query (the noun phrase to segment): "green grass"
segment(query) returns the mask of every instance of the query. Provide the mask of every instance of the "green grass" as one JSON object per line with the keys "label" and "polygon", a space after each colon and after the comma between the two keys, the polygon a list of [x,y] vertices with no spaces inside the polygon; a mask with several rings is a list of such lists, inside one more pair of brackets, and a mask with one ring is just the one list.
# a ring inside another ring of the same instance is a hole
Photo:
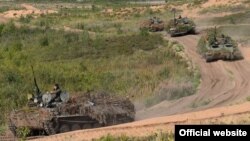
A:
{"label": "green grass", "polygon": [[[99,12],[106,8],[113,8],[118,11],[127,4],[113,5],[99,4],[97,7],[88,9],[84,8],[59,8],[59,12],[51,14],[38,16],[36,19],[32,15],[15,20],[14,22],[18,22],[23,26],[17,27],[11,22],[0,26],[0,84],[2,87],[0,90],[0,109],[2,113],[0,116],[0,121],[4,122],[9,111],[24,106],[27,101],[27,95],[34,92],[33,78],[30,65],[34,65],[34,69],[40,89],[44,92],[49,91],[55,82],[60,84],[63,89],[68,91],[72,95],[76,92],[82,92],[90,90],[102,90],[122,96],[132,96],[136,99],[144,99],[158,93],[159,85],[167,80],[175,85],[173,94],[169,94],[170,96],[169,100],[175,99],[192,94],[195,90],[197,86],[198,75],[192,70],[188,70],[188,65],[180,56],[176,55],[176,51],[180,52],[183,48],[176,46],[174,48],[172,43],[163,39],[161,34],[144,32],[139,30],[138,21],[145,19],[157,13],[166,19],[170,17],[170,12],[152,13],[148,11],[139,15],[130,14],[130,16],[124,17],[114,17],[103,14]],[[78,32],[62,30],[64,26],[80,29]],[[160,93],[168,92],[170,90],[162,89]],[[136,9],[137,5],[131,7]],[[177,89],[180,85],[181,89]]]}
{"label": "green grass", "polygon": [[95,139],[91,141],[174,141],[174,137],[173,133],[157,132],[153,134],[145,137],[129,137],[125,135],[119,136],[118,137],[114,136],[113,136],[109,134],[106,136],[101,137],[100,139]]}
{"label": "green grass", "polygon": [[16,4],[12,4],[4,3],[0,6],[0,13],[1,13],[11,10],[20,10],[25,9],[20,6]]}
{"label": "green grass", "polygon": [[247,8],[243,5],[219,5],[217,6],[212,6],[205,8],[204,8],[199,12],[200,14],[215,13],[230,12],[236,12],[241,11]]}
{"label": "green grass", "polygon": [[[114,5],[98,4],[93,8],[85,7],[84,5],[80,5],[70,6],[73,8],[63,7],[57,7],[56,9],[59,13],[45,14],[41,15],[36,18],[24,20],[22,21],[28,21],[26,24],[28,25],[44,27],[59,28],[63,29],[66,26],[74,29],[87,30],[92,33],[103,34],[106,36],[114,35],[112,34],[120,35],[125,33],[128,34],[139,32],[139,22],[153,16],[161,16],[164,21],[167,22],[168,18],[172,17],[172,13],[166,7],[164,11],[153,11],[147,6],[143,6],[145,9],[141,11],[142,6],[137,5],[127,4],[121,3],[120,6]],[[113,9],[113,12],[111,14],[103,11],[107,9]],[[125,10],[124,11],[125,7],[129,8],[134,11]],[[122,12],[126,12],[126,14],[121,14]],[[36,6],[39,7],[39,4]]]}
{"label": "green grass", "polygon": [[208,99],[204,100],[193,102],[189,105],[191,108],[195,108],[205,106],[212,102],[212,100],[211,99]]}
{"label": "green grass", "polygon": [[[51,29],[39,29],[24,27],[16,28],[11,22],[6,25],[2,25],[0,40],[1,44],[0,49],[2,53],[0,57],[0,72],[0,81],[4,88],[0,90],[0,106],[2,113],[7,113],[10,109],[22,106],[26,103],[26,95],[33,92],[34,85],[32,79],[32,75],[30,66],[34,65],[36,75],[39,85],[43,91],[50,90],[53,83],[57,82],[61,84],[63,88],[71,93],[96,89],[108,91],[121,95],[131,95],[138,98],[139,97],[152,94],[161,81],[168,79],[175,81],[187,81],[193,79],[192,71],[188,71],[186,62],[176,55],[175,54],[168,42],[162,39],[160,34],[137,34],[118,36],[107,37],[99,35],[92,39],[87,32],[76,33],[70,32],[58,31]],[[184,90],[177,93],[186,92]]]}
{"label": "green grass", "polygon": [[161,102],[165,100],[174,100],[191,95],[195,93],[196,91],[196,87],[190,83],[190,84],[187,82],[182,82],[178,84],[173,83],[169,82],[170,83],[167,83],[165,87],[160,88],[159,90],[154,93],[156,94],[149,96],[151,97],[146,98],[145,102],[145,106],[148,107],[149,107],[156,104]]}
{"label": "green grass", "polygon": [[237,13],[229,15],[222,17],[218,17],[213,19],[212,22],[215,24],[240,24],[249,23],[250,21],[249,19],[250,15],[250,11],[244,11],[246,12]]}
{"label": "green grass", "polygon": [[6,130],[6,126],[4,125],[0,125],[0,135],[4,134]]}
{"label": "green grass", "polygon": [[250,101],[250,96],[249,96],[245,99],[248,101]]}
{"label": "green grass", "polygon": [[224,33],[230,36],[234,39],[238,41],[243,44],[248,44],[249,42],[250,35],[249,32],[249,24],[250,20],[249,19],[250,15],[250,11],[248,11],[246,10],[245,12],[237,13],[229,15],[222,17],[218,17],[214,18],[211,20],[211,24],[217,25],[221,26],[218,28]]}
{"label": "green grass", "polygon": [[187,4],[187,7],[192,8],[199,7],[204,3],[208,1],[209,0],[164,0],[170,5],[178,6],[182,5]]}

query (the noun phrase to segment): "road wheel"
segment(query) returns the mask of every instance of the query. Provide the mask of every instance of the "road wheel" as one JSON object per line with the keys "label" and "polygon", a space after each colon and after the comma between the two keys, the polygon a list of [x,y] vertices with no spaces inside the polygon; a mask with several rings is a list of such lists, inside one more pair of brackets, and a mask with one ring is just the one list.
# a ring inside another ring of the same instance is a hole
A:
{"label": "road wheel", "polygon": [[70,129],[69,125],[65,124],[62,124],[60,127],[59,131],[61,132],[59,133],[62,133],[70,131]]}
{"label": "road wheel", "polygon": [[93,128],[97,128],[102,126],[98,123],[93,123],[92,126]]}
{"label": "road wheel", "polygon": [[82,127],[78,124],[74,124],[73,126],[72,124],[72,130],[80,130],[81,128]]}
{"label": "road wheel", "polygon": [[212,62],[213,60],[213,58],[208,56],[205,56],[206,62]]}
{"label": "road wheel", "polygon": [[91,124],[83,124],[82,128],[84,129],[88,129],[91,128]]}
{"label": "road wheel", "polygon": [[232,52],[230,58],[231,60],[235,60],[235,56]]}

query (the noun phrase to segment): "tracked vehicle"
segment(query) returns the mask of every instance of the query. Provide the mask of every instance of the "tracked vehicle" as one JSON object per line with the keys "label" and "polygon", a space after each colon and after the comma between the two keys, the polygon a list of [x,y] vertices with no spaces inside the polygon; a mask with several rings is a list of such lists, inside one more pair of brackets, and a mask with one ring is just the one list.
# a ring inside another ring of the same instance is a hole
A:
{"label": "tracked vehicle", "polygon": [[154,18],[151,18],[142,22],[140,25],[140,30],[147,30],[151,32],[163,31],[164,29],[164,23],[161,19],[157,17],[152,17]]}
{"label": "tracked vehicle", "polygon": [[196,26],[194,22],[190,19],[186,17],[182,18],[181,16],[177,19],[175,18],[169,21],[167,27],[167,31],[170,35],[172,37],[184,35],[189,34],[194,34],[196,33],[195,28]]}
{"label": "tracked vehicle", "polygon": [[51,94],[49,93],[42,94],[37,86],[35,78],[34,78],[38,94],[32,97],[29,102],[27,107],[17,110],[11,112],[9,118],[9,127],[12,132],[16,135],[18,129],[25,127],[30,130],[29,136],[44,135],[49,135],[71,131],[75,130],[84,129],[94,128],[113,125],[134,121],[135,115],[135,109],[133,103],[127,98],[121,98],[112,96],[104,92],[94,92],[81,93],[74,97],[69,97],[68,92],[62,92],[60,95],[60,100],[58,101],[51,102],[52,98]]}
{"label": "tracked vehicle", "polygon": [[243,59],[243,57],[240,51],[236,42],[229,36],[225,35],[220,32],[217,31],[216,27],[213,29],[208,29],[204,35],[200,38],[198,45],[198,52],[205,58],[206,62],[210,62],[218,60],[234,60]]}
{"label": "tracked vehicle", "polygon": [[170,35],[172,37],[184,35],[191,34],[195,34],[196,32],[196,28],[195,30],[196,26],[194,22],[190,19],[186,17],[183,18],[180,14],[178,18],[176,18],[176,9],[174,8],[170,11],[172,11],[174,16],[173,15],[173,19],[172,19],[168,22],[166,26],[166,30]]}

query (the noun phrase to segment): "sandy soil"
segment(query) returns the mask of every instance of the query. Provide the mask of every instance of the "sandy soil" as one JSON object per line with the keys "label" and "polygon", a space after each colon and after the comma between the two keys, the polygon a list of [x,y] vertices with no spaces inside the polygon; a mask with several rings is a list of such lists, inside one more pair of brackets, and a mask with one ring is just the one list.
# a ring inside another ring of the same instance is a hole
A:
{"label": "sandy soil", "polygon": [[185,16],[195,18],[203,18],[212,17],[210,16],[215,17],[221,17],[232,14],[231,12],[212,13],[204,14],[199,14],[199,10],[200,11],[205,8],[208,8],[214,6],[222,6],[229,5],[231,4],[235,6],[241,4],[243,0],[208,0],[207,2],[198,7],[194,8],[189,8],[187,4],[176,8],[184,10],[183,11],[183,16]]}
{"label": "sandy soil", "polygon": [[[121,125],[97,129],[86,130],[67,133],[44,138],[45,139],[38,139],[42,141],[45,140],[63,140],[71,138],[74,140],[79,140],[96,138],[110,133],[114,135],[126,134],[129,136],[143,136],[151,134],[159,129],[166,131],[174,130],[174,124],[183,123],[218,123],[218,121],[225,121],[232,122],[233,119],[239,118],[239,116],[244,117],[249,116],[249,110],[250,103],[248,103],[232,106],[227,105],[238,104],[244,102],[249,95],[250,97],[250,75],[248,75],[250,72],[250,48],[241,46],[240,48],[245,58],[244,60],[235,61],[231,62],[227,61],[218,61],[210,63],[206,63],[204,59],[196,52],[196,48],[200,35],[191,35],[174,38],[173,40],[177,41],[185,47],[185,52],[189,57],[193,63],[197,65],[200,70],[202,78],[201,79],[201,84],[196,94],[174,101],[164,101],[148,109],[137,111],[136,119],[142,121]],[[209,0],[209,3],[202,4],[202,7],[209,7],[209,6],[236,2],[238,1],[223,0]],[[199,112],[186,113],[192,111],[197,111]],[[141,119],[153,118],[152,119],[144,120]],[[197,14],[197,10],[193,12]],[[172,116],[165,116],[167,115],[174,115]],[[164,37],[168,39],[170,37]],[[227,117],[227,120],[223,119]],[[159,118],[154,118],[155,117],[161,117]]]}
{"label": "sandy soil", "polygon": [[[174,124],[183,123],[202,123],[202,121],[209,123],[216,123],[220,121],[225,121],[221,117],[226,117],[230,120],[233,119],[238,119],[235,116],[247,114],[249,116],[250,108],[249,110],[250,103],[231,106],[224,106],[227,105],[237,104],[246,101],[246,97],[250,96],[250,85],[249,81],[250,65],[249,59],[250,49],[246,47],[240,47],[246,59],[238,61],[229,62],[225,61],[220,61],[209,63],[205,63],[205,61],[196,51],[196,47],[199,36],[195,35],[191,35],[174,38],[174,39],[185,46],[185,51],[193,62],[198,65],[202,75],[201,84],[197,93],[197,94],[174,101],[169,102],[167,101],[162,102],[148,109],[139,111],[137,113],[137,119],[142,121],[139,121],[127,124],[103,128],[71,132],[52,136],[41,139],[37,141],[67,140],[71,139],[75,141],[82,140],[88,140],[100,137],[109,133],[115,135],[125,134],[129,136],[146,136],[158,130],[167,131],[172,131],[174,128]],[[199,112],[196,112],[181,114],[186,112],[195,111],[195,110]],[[146,118],[152,118],[147,120],[141,120]],[[160,116],[173,115],[171,116],[162,117]],[[211,109],[207,108],[218,107]],[[154,118],[152,117],[159,117],[161,118]],[[226,116],[232,116],[229,118]]]}
{"label": "sandy soil", "polygon": [[21,16],[25,16],[33,14],[35,15],[46,14],[52,13],[56,13],[58,11],[45,9],[44,10],[38,9],[33,6],[29,4],[22,4],[20,5],[26,9],[20,10],[10,10],[0,14],[0,18],[3,19],[5,19],[0,21],[0,22],[3,21],[1,22],[5,22],[10,19],[16,18],[20,18]]}
{"label": "sandy soil", "polygon": [[[172,131],[174,128],[174,124],[187,123],[217,123],[221,121],[226,121],[230,122],[241,117],[242,119],[249,118],[250,112],[250,103],[238,104],[241,103],[246,102],[246,98],[250,96],[250,48],[241,46],[240,48],[245,58],[244,60],[235,61],[231,62],[227,61],[218,61],[210,63],[206,63],[205,61],[196,51],[197,42],[200,37],[199,34],[173,38],[171,39],[177,41],[185,47],[185,52],[192,61],[200,70],[202,78],[201,79],[201,84],[196,94],[191,96],[185,97],[175,101],[164,101],[148,109],[137,111],[136,119],[141,121],[109,127],[71,132],[51,136],[35,140],[37,141],[52,141],[56,140],[61,141],[68,141],[72,140],[76,141],[89,140],[93,138],[98,138],[109,133],[113,135],[118,135],[125,134],[129,136],[146,136],[158,130],[167,131]],[[209,0],[209,3],[202,4],[202,7],[207,7],[219,4],[234,3],[238,0]],[[197,11],[194,11],[194,15],[197,15]],[[165,36],[166,40],[170,37]],[[189,14],[193,14],[190,11]]]}
{"label": "sandy soil", "polygon": [[230,123],[234,120],[242,120],[241,123],[245,122],[244,119],[250,115],[250,102],[239,105],[227,106],[219,108],[215,108],[197,112],[193,112],[185,114],[176,115],[156,118],[134,122],[126,124],[117,125],[115,126],[95,129],[83,130],[75,131],[41,138],[33,140],[31,141],[56,141],[54,140],[63,141],[78,141],[91,140],[95,138],[99,138],[103,136],[108,134],[115,135],[121,135],[125,134],[129,136],[144,136],[151,135],[158,131],[169,132],[173,132],[175,124],[189,124],[191,123],[196,124],[207,123],[211,124],[216,123]]}
{"label": "sandy soil", "polygon": [[[168,102],[169,101],[164,101],[148,109],[139,111],[137,113],[137,119],[142,119],[154,117],[181,113],[191,111],[204,109],[214,107],[222,106],[232,104],[240,103],[246,101],[246,97],[250,96],[250,86],[249,82],[250,76],[248,75],[250,72],[250,64],[249,59],[231,62],[227,61],[220,61],[209,63],[205,63],[205,61],[196,51],[196,47],[198,42],[199,36],[195,35],[189,35],[191,36],[186,36],[174,38],[177,41],[185,46],[185,51],[193,62],[198,65],[202,76],[201,80],[201,84],[197,93],[197,94],[174,101]],[[241,47],[243,54],[249,58],[250,50],[245,47]]]}
{"label": "sandy soil", "polygon": [[240,2],[241,1],[243,0],[209,0],[201,6],[204,8],[206,8],[211,6],[226,5],[231,3],[232,4],[236,4]]}
{"label": "sandy soil", "polygon": [[[166,131],[172,131],[174,128],[174,124],[187,123],[217,123],[226,122],[230,123],[236,119],[242,119],[242,121],[249,118],[250,111],[249,107],[250,103],[238,104],[246,101],[246,97],[250,96],[249,89],[250,91],[249,80],[250,64],[249,59],[250,49],[246,47],[240,47],[246,59],[232,62],[220,61],[209,63],[205,63],[205,61],[196,51],[196,46],[199,36],[195,35],[191,35],[187,36],[173,38],[185,46],[185,51],[193,62],[199,66],[202,75],[201,84],[197,93],[197,94],[171,102],[164,101],[146,110],[138,111],[137,114],[137,120],[141,120],[136,122],[120,125],[109,127],[71,132],[38,139],[35,141],[47,141],[58,140],[62,141],[67,140],[72,140],[76,141],[85,140],[90,140],[93,138],[98,138],[109,133],[113,135],[118,135],[125,134],[129,136],[144,136],[149,135],[159,130]],[[152,119],[142,120],[139,119],[151,118]],[[227,106],[233,104],[237,104],[239,105]],[[198,112],[190,112],[195,110]],[[166,115],[173,115],[171,116],[164,116]],[[190,113],[184,113],[189,111]],[[152,118],[157,117],[159,118]]]}

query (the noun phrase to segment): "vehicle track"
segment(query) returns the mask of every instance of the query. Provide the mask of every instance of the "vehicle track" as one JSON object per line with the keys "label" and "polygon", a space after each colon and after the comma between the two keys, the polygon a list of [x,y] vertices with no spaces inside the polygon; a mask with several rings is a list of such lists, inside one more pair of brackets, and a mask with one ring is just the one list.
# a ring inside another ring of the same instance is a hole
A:
{"label": "vehicle track", "polygon": [[[201,83],[199,88],[196,94],[191,96],[185,97],[175,101],[164,101],[148,109],[142,110],[137,112],[137,119],[142,119],[175,114],[187,112],[192,111],[205,109],[213,107],[223,106],[232,104],[236,104],[245,101],[248,96],[250,96],[250,87],[249,83],[250,77],[250,63],[247,59],[235,61],[218,61],[210,63],[206,63],[204,59],[197,53],[196,49],[199,37],[198,35],[190,35],[174,38],[173,40],[177,41],[185,47],[185,52],[194,63],[197,64],[201,74]],[[250,54],[249,50],[244,50],[243,54]],[[244,48],[240,48],[241,50]]]}
{"label": "vehicle track", "polygon": [[56,141],[54,140],[61,141],[82,141],[96,139],[109,134],[116,136],[127,134],[125,135],[130,136],[134,136],[136,137],[152,135],[153,134],[160,131],[165,132],[173,132],[175,124],[189,124],[191,123],[196,124],[207,123],[205,122],[212,123],[218,123],[222,122],[227,120],[225,119],[244,119],[250,117],[250,102],[248,102],[243,104],[230,106],[226,106],[217,108],[213,108],[201,111],[169,116],[155,118],[143,120],[135,122],[113,126],[101,128],[93,129],[82,130],[64,133],[41,138],[32,140],[33,141]]}
{"label": "vehicle track", "polygon": [[[103,136],[108,134],[117,135],[125,134],[129,136],[147,136],[159,130],[164,131],[173,131],[174,127],[174,124],[189,123],[200,123],[205,120],[219,119],[224,117],[233,116],[244,114],[250,115],[250,103],[237,104],[241,102],[246,101],[246,97],[250,95],[249,91],[250,87],[249,83],[250,77],[250,59],[246,59],[232,62],[226,61],[218,61],[210,63],[206,63],[204,59],[196,52],[196,48],[199,37],[198,35],[189,35],[172,39],[177,41],[185,47],[185,51],[193,62],[198,65],[202,76],[201,79],[201,84],[196,94],[191,96],[185,97],[175,101],[164,101],[148,109],[137,112],[137,120],[141,120],[131,123],[96,129],[84,130],[66,133],[38,139],[35,141],[72,140],[76,141],[81,140],[89,140]],[[250,54],[250,49],[241,48],[244,55]],[[196,102],[197,107],[191,106]],[[142,120],[141,119],[150,118],[152,119]],[[228,106],[228,105],[236,104],[232,106]],[[206,104],[206,100],[209,100]],[[166,117],[158,117],[160,116],[164,116]],[[179,114],[177,115],[172,115],[173,114]],[[171,115],[173,116],[166,116],[167,115]],[[197,112],[190,112],[195,111]]]}

